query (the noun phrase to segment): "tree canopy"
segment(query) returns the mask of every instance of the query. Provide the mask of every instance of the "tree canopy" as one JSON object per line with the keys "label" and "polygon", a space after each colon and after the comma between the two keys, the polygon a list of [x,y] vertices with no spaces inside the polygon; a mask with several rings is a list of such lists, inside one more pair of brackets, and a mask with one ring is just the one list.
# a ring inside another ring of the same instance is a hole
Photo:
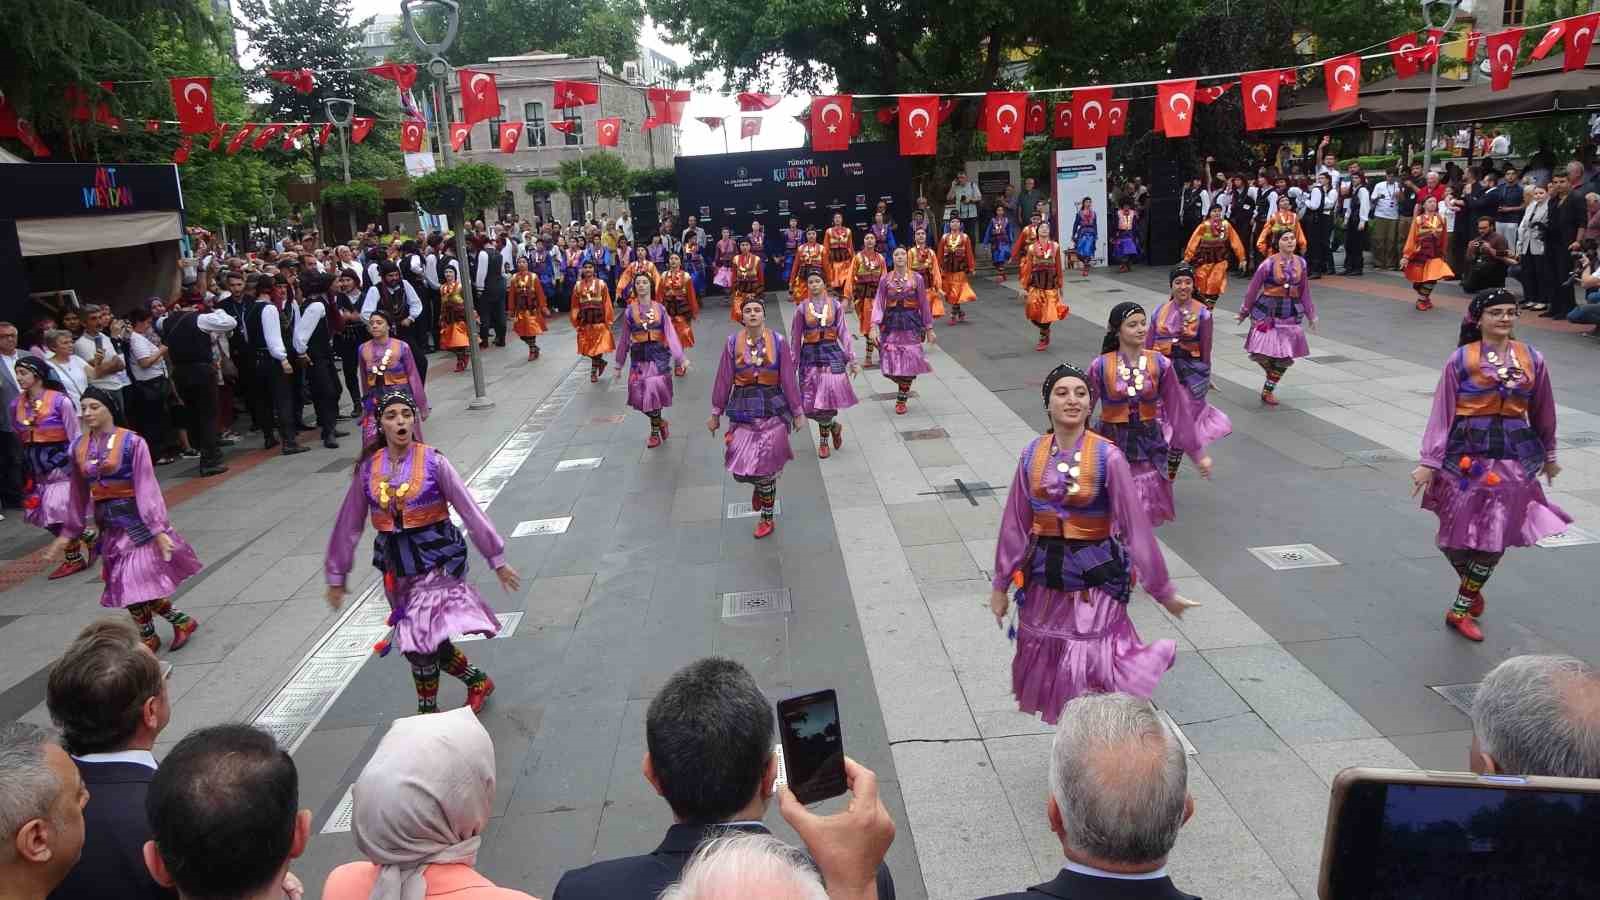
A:
{"label": "tree canopy", "polygon": [[563,191],[569,194],[587,193],[604,198],[624,198],[630,192],[633,176],[623,158],[617,154],[605,150],[586,154],[579,159],[569,159],[561,161],[558,166],[558,180],[563,184]]}
{"label": "tree canopy", "polygon": [[[644,11],[637,0],[475,0],[461,4],[457,41],[445,54],[457,66],[486,61],[490,56],[513,56],[535,51],[560,52],[578,56],[601,56],[613,70],[620,71],[624,62],[638,55],[638,34]],[[444,31],[442,12],[429,6],[414,14],[420,35],[429,40],[441,39]],[[407,59],[423,64],[428,58],[412,46],[408,36],[400,35],[401,54]]]}

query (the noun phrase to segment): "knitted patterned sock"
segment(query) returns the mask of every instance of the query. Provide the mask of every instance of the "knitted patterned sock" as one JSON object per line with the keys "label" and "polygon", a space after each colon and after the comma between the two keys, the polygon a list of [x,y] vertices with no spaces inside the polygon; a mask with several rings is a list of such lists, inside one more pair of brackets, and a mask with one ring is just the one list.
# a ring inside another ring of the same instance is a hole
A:
{"label": "knitted patterned sock", "polygon": [[1042,342],[1048,342],[1050,335],[1050,325],[1046,324],[1037,326],[1039,333],[1039,337]]}
{"label": "knitted patterned sock", "polygon": [[896,379],[897,389],[897,402],[904,403],[909,399],[912,381],[911,379]]}
{"label": "knitted patterned sock", "polygon": [[1465,615],[1474,603],[1480,590],[1490,577],[1498,560],[1498,555],[1485,558],[1481,557],[1466,564],[1465,571],[1461,578],[1460,587],[1451,611]]}
{"label": "knitted patterned sock", "polygon": [[1266,370],[1266,378],[1262,393],[1273,393],[1285,370],[1274,366]]}
{"label": "knitted patterned sock", "polygon": [[64,554],[64,561],[69,563],[76,564],[84,561],[83,552],[83,542],[75,540],[67,545]]}
{"label": "knitted patterned sock", "polygon": [[766,479],[758,483],[756,488],[759,499],[761,516],[763,520],[770,521],[774,518],[774,511],[776,491],[776,479]]}
{"label": "knitted patterned sock", "polygon": [[183,628],[190,620],[190,616],[174,607],[169,599],[164,598],[159,600],[152,601],[148,604],[154,614],[160,616],[168,621],[176,628]]}
{"label": "knitted patterned sock", "polygon": [[[419,714],[437,712],[437,696],[439,688],[440,668],[435,657],[430,654],[427,662],[420,663],[414,660],[410,663],[417,697]],[[424,656],[421,654],[407,654],[408,658]]]}
{"label": "knitted patterned sock", "polygon": [[1175,480],[1179,471],[1183,457],[1183,451],[1175,448],[1169,448],[1167,462],[1167,472],[1169,480]]}
{"label": "knitted patterned sock", "polygon": [[482,682],[488,677],[484,671],[470,664],[467,658],[454,644],[447,640],[440,647],[437,654],[440,667],[443,671],[461,680],[470,687]]}
{"label": "knitted patterned sock", "polygon": [[648,414],[651,425],[651,437],[659,437],[661,433],[662,417],[658,412]]}
{"label": "knitted patterned sock", "polygon": [[150,603],[139,603],[128,606],[127,610],[137,626],[142,639],[150,639],[156,636],[153,620],[154,616]]}

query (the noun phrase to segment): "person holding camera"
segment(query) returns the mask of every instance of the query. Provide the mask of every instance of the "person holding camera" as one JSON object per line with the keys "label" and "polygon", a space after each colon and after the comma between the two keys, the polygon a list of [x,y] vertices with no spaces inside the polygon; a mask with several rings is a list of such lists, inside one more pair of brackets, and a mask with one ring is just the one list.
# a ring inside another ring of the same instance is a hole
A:
{"label": "person holding camera", "polygon": [[1585,242],[1586,246],[1581,255],[1581,273],[1579,284],[1585,301],[1569,311],[1566,317],[1568,322],[1595,326],[1593,330],[1584,336],[1592,338],[1600,338],[1600,252],[1593,242]]}
{"label": "person holding camera", "polygon": [[1496,231],[1494,219],[1488,215],[1481,215],[1476,220],[1477,234],[1467,243],[1467,270],[1461,284],[1466,292],[1473,293],[1494,288],[1504,288],[1508,266],[1518,261],[1512,253],[1503,236]]}

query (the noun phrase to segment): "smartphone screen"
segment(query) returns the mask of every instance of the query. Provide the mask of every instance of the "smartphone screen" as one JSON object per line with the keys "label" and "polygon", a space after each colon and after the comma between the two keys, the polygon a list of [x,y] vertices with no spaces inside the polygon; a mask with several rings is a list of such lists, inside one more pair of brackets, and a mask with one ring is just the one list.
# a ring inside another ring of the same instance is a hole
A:
{"label": "smartphone screen", "polygon": [[1533,790],[1477,786],[1362,782],[1352,785],[1338,816],[1326,900],[1403,896],[1417,900],[1437,900],[1537,898],[1551,900],[1594,896],[1600,880],[1600,853],[1596,852],[1596,835],[1600,833],[1600,794],[1576,790]]}
{"label": "smartphone screen", "polygon": [[843,794],[846,788],[842,734],[835,691],[827,689],[779,701],[777,708],[783,757],[789,788],[802,803],[808,804]]}

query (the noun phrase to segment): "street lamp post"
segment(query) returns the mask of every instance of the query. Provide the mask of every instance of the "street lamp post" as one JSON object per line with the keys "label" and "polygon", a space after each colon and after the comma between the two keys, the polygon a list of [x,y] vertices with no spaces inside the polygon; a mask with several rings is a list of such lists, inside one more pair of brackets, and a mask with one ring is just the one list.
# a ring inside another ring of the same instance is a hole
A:
{"label": "street lamp post", "polygon": [[[348,129],[353,120],[354,100],[345,98],[326,98],[324,102],[326,115],[339,131],[341,156],[343,169],[343,185],[350,185],[349,150],[347,140]],[[349,204],[347,199],[347,212],[351,238],[355,238],[357,231],[357,217],[353,206]],[[342,115],[335,110],[342,109]]]}
{"label": "street lamp post", "polygon": [[[1429,89],[1426,112],[1426,119],[1423,166],[1425,172],[1431,169],[1431,161],[1434,142],[1436,107],[1436,97],[1439,67],[1442,60],[1441,46],[1444,41],[1443,35],[1447,33],[1455,21],[1457,9],[1455,0],[1421,0],[1422,15],[1425,26],[1430,31],[1436,27],[1440,29],[1441,35],[1433,50]],[[1448,7],[1448,14],[1443,24],[1435,26],[1432,20],[1433,7],[1442,3]]]}
{"label": "street lamp post", "polygon": [[[434,83],[432,94],[436,120],[441,123],[447,122],[444,100],[446,80],[451,72],[451,65],[442,57],[456,39],[459,22],[459,4],[454,0],[401,0],[401,10],[406,33],[415,47],[430,58],[427,64]],[[467,344],[473,383],[474,397],[468,404],[468,409],[491,409],[495,403],[487,396],[479,343],[470,332],[471,324],[476,320],[474,295],[464,228],[465,202],[462,196],[461,205],[449,211],[456,215],[455,238],[457,257],[463,268],[459,279],[469,331]],[[423,39],[417,30],[412,11],[412,6],[435,5],[442,8],[446,23],[446,33],[439,43],[431,43]],[[451,166],[453,157],[450,143],[446,134],[438,141],[444,169]],[[500,264],[497,260],[491,260],[489,264]]]}

